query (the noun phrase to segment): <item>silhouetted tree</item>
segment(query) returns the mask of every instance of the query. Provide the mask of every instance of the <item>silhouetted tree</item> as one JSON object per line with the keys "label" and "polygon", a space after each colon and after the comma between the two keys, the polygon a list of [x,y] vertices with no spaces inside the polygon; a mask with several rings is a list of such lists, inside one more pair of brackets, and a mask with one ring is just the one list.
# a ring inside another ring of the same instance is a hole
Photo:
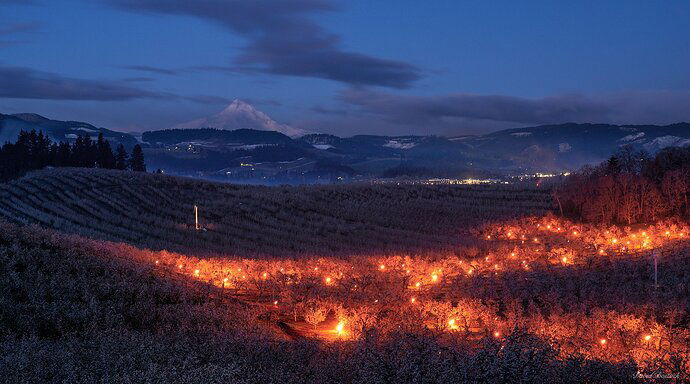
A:
{"label": "silhouetted tree", "polygon": [[128,165],[128,159],[129,157],[125,148],[123,144],[119,144],[116,151],[115,160],[115,169],[123,170],[127,169]]}
{"label": "silhouetted tree", "polygon": [[139,172],[146,172],[146,168],[143,151],[140,145],[138,144],[133,147],[132,154],[130,161],[130,166],[131,170]]}
{"label": "silhouetted tree", "polygon": [[114,169],[116,160],[111,148],[110,143],[106,140],[104,140],[102,132],[99,134],[96,146],[97,152],[97,162],[99,167],[101,168]]}
{"label": "silhouetted tree", "polygon": [[[13,179],[21,176],[28,171],[49,166],[63,167],[67,166],[82,167],[96,167],[112,169],[116,167],[116,158],[112,151],[110,144],[100,133],[98,139],[95,144],[88,135],[78,136],[72,146],[66,142],[54,143],[48,136],[36,131],[20,131],[16,143],[6,143],[0,149],[0,181]],[[123,161],[124,165],[122,169],[126,168],[126,152],[124,152],[125,157]]]}

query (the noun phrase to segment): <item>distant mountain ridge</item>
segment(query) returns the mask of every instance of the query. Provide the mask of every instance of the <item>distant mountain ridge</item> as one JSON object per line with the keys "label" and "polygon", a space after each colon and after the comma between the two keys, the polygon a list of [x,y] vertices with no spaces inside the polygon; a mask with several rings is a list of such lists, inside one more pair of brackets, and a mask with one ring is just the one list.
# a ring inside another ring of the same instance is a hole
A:
{"label": "distant mountain ridge", "polygon": [[33,129],[44,132],[52,140],[56,142],[64,141],[71,142],[75,140],[78,136],[87,134],[92,137],[96,137],[99,133],[103,133],[105,139],[111,142],[111,145],[124,144],[127,148],[132,147],[138,142],[132,135],[103,128],[96,127],[88,123],[73,121],[62,121],[49,119],[40,115],[32,113],[21,113],[9,115],[0,114],[0,143],[16,141],[21,130],[29,131]]}
{"label": "distant mountain ridge", "polygon": [[[285,128],[244,102],[236,100],[221,115],[234,117],[223,121],[229,124],[231,120],[239,124],[259,124],[262,129],[180,128],[144,132],[141,137],[147,156],[152,165],[173,172],[183,170],[188,174],[215,172],[243,163],[304,161],[308,158],[314,163],[349,167],[364,175],[381,175],[386,169],[402,166],[426,170],[433,175],[479,174],[483,172],[512,173],[526,171],[567,171],[603,161],[621,146],[629,145],[646,150],[652,154],[666,147],[690,145],[690,123],[678,123],[664,126],[646,125],[583,124],[569,123],[507,129],[486,134],[449,137],[433,136],[395,136],[361,135],[341,137],[332,134],[312,133],[294,137],[273,128]],[[129,147],[138,142],[134,136],[81,122],[52,120],[36,114],[25,113],[12,115],[0,115],[0,138],[2,142],[16,140],[19,130],[40,129],[55,141],[73,140],[80,134],[88,134],[94,137],[101,133],[113,143],[122,142]]]}

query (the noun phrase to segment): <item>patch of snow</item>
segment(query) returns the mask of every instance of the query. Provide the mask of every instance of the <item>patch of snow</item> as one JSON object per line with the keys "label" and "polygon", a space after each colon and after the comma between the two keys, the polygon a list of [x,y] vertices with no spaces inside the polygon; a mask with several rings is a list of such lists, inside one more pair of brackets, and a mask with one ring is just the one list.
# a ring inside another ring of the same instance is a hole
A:
{"label": "patch of snow", "polygon": [[75,134],[65,134],[65,138],[70,139],[77,139],[78,136]]}
{"label": "patch of snow", "polygon": [[639,132],[639,133],[628,135],[627,135],[617,141],[627,142],[639,139],[645,136],[645,133],[643,132]]}
{"label": "patch of snow", "polygon": [[314,144],[313,147],[314,147],[321,150],[326,150],[331,148],[335,148],[331,145],[327,144]]}
{"label": "patch of snow", "polygon": [[513,136],[520,137],[524,137],[532,135],[532,132],[518,132],[510,134]]}
{"label": "patch of snow", "polygon": [[567,143],[560,143],[558,146],[559,152],[562,153],[566,153],[571,151],[572,149],[571,145],[570,144],[566,142]]}
{"label": "patch of snow", "polygon": [[667,135],[665,136],[658,137],[643,145],[644,149],[650,152],[656,152],[664,148],[672,146],[678,146],[680,147],[690,145],[690,139],[675,136]]}
{"label": "patch of snow", "polygon": [[232,147],[233,150],[242,150],[240,149],[248,150],[252,150],[257,148],[273,146],[276,146],[276,144],[255,144],[251,145],[243,145]]}
{"label": "patch of snow", "polygon": [[475,137],[473,136],[459,136],[457,137],[452,137],[447,139],[450,141],[461,141],[470,139]]}
{"label": "patch of snow", "polygon": [[397,149],[409,149],[415,147],[417,144],[413,142],[406,142],[395,140],[390,140],[385,144],[382,146]]}
{"label": "patch of snow", "polygon": [[97,130],[81,127],[77,128],[76,129],[76,130],[88,132],[98,132]]}

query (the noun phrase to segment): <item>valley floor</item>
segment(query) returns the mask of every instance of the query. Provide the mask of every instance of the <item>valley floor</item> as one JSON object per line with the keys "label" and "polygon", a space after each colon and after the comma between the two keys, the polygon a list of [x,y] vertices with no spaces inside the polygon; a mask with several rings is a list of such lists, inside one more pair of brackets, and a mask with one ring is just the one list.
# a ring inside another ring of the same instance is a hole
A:
{"label": "valley floor", "polygon": [[[54,170],[40,172],[0,187],[0,216],[0,292],[0,380],[8,382],[399,382],[636,382],[656,374],[679,381],[690,378],[690,331],[687,326],[690,309],[688,241],[690,230],[682,221],[670,221],[632,228],[608,228],[572,223],[547,213],[552,205],[547,191],[490,187],[426,186],[238,187],[163,176],[92,170]],[[203,230],[196,231],[191,213],[195,204],[201,208]],[[654,254],[657,262],[657,282],[654,286]]]}

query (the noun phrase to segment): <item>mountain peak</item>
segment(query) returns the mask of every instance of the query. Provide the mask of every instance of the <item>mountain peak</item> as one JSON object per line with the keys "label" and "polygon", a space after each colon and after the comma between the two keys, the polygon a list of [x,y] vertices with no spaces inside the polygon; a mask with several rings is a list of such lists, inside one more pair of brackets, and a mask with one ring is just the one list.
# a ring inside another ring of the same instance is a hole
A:
{"label": "mountain peak", "polygon": [[248,109],[255,110],[255,108],[250,104],[240,99],[236,98],[226,107],[224,111],[229,111],[241,109]]}
{"label": "mountain peak", "polygon": [[226,130],[247,129],[274,131],[280,132],[289,136],[294,137],[303,135],[305,132],[300,129],[294,128],[285,124],[280,124],[275,121],[266,114],[258,110],[252,105],[240,99],[234,99],[226,108],[216,115],[192,121],[175,126],[174,128],[188,129],[201,128],[213,128]]}

